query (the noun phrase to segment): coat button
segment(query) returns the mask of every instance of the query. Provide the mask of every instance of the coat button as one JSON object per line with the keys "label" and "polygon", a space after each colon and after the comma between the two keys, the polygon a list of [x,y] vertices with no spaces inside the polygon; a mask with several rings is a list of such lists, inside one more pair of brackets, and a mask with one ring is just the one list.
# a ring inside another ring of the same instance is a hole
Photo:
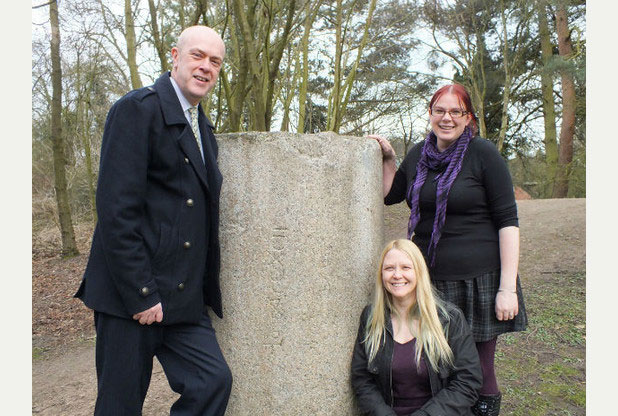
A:
{"label": "coat button", "polygon": [[185,283],[184,282],[180,282],[182,283],[178,284],[178,290],[180,291],[184,290],[185,286]]}
{"label": "coat button", "polygon": [[185,164],[189,164],[189,159],[185,157],[184,160]]}
{"label": "coat button", "polygon": [[187,249],[191,248],[191,243],[189,241],[185,241],[183,245],[185,249]]}
{"label": "coat button", "polygon": [[192,207],[194,204],[194,203],[193,199],[190,198],[186,200],[186,204],[188,207]]}
{"label": "coat button", "polygon": [[146,287],[142,287],[140,291],[143,296],[147,296],[150,292],[148,288]]}

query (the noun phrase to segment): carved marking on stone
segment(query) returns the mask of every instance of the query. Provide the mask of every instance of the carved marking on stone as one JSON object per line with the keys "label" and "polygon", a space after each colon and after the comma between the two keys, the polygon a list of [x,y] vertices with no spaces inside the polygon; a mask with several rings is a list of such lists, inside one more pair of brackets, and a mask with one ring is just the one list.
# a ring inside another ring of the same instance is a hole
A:
{"label": "carved marking on stone", "polygon": [[[270,288],[267,298],[267,303],[271,306],[270,310],[273,315],[273,322],[277,321],[279,316],[283,316],[286,312],[282,304],[283,289],[280,282],[285,281],[286,265],[284,262],[284,257],[288,234],[288,228],[283,226],[276,226],[272,228],[271,239],[271,243],[269,252],[270,262],[273,272]],[[265,346],[274,347],[281,347],[283,342],[283,335],[279,329],[273,328],[268,341],[264,343]]]}

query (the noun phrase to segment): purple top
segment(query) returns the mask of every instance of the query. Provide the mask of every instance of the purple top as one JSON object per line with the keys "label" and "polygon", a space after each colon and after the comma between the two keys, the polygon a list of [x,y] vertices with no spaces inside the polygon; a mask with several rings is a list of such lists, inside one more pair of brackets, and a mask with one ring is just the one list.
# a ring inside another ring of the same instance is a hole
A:
{"label": "purple top", "polygon": [[395,341],[394,346],[392,369],[393,403],[393,409],[398,416],[407,415],[420,408],[432,397],[431,389],[427,367],[422,357],[418,369],[415,360],[415,353],[416,337],[404,344],[401,344]]}

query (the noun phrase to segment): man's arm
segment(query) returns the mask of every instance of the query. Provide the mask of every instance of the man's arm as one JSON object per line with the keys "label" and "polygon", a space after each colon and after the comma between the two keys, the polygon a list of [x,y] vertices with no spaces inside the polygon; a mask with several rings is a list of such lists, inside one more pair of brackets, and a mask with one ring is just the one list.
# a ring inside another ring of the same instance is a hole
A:
{"label": "man's arm", "polygon": [[149,125],[152,112],[148,109],[143,97],[137,97],[134,93],[121,99],[110,108],[104,132],[96,200],[98,216],[98,226],[106,262],[115,286],[129,315],[145,312],[161,302],[157,286],[151,273],[150,259],[146,249],[142,232],[146,206],[149,148]]}

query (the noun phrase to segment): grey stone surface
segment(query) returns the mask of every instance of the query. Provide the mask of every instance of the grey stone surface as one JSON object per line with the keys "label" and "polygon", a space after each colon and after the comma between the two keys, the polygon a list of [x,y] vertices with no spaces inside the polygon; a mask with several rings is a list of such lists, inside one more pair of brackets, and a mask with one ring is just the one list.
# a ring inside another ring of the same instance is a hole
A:
{"label": "grey stone surface", "polygon": [[360,313],[368,301],[377,261],[383,242],[383,205],[381,195],[381,154],[377,142],[364,138],[339,136],[332,133],[305,135],[290,133],[243,133],[218,135],[220,168],[224,176],[221,204],[222,283],[224,319],[213,318],[221,348],[232,370],[234,381],[227,415],[351,415],[355,412],[349,380],[349,366]]}

